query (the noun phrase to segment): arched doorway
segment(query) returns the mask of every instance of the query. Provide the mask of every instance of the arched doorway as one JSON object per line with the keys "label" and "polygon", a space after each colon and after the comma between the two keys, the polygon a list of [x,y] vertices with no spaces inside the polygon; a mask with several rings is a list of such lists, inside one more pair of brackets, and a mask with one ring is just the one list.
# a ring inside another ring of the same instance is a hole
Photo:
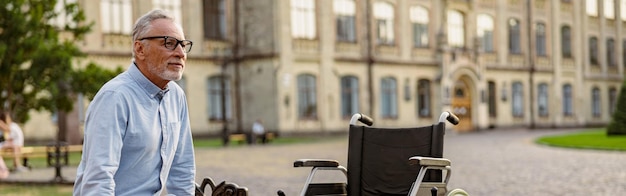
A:
{"label": "arched doorway", "polygon": [[456,125],[455,129],[460,132],[468,132],[473,130],[472,117],[472,92],[470,87],[470,83],[464,79],[460,79],[455,82],[453,95],[452,100],[452,112],[457,115],[460,119],[459,125]]}

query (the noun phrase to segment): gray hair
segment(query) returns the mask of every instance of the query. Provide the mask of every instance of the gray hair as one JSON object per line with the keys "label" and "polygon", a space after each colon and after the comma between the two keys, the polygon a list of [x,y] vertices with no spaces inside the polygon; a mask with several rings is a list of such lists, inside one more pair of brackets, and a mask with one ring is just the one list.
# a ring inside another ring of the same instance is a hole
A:
{"label": "gray hair", "polygon": [[[156,9],[149,12],[142,16],[136,21],[132,32],[132,36],[133,42],[139,39],[140,37],[145,35],[151,28],[152,27],[151,22],[158,19],[167,19],[173,21],[175,21],[172,15],[168,12],[163,10],[157,9]],[[134,58],[134,55],[135,57],[134,50],[132,52]]]}

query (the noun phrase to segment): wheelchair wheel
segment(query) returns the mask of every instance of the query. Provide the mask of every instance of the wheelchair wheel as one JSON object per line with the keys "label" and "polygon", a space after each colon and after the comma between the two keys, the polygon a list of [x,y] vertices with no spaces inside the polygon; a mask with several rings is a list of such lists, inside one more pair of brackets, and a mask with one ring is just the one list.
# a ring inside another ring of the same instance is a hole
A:
{"label": "wheelchair wheel", "polygon": [[448,192],[446,196],[469,196],[469,194],[465,191],[462,189],[456,188],[458,189],[454,189],[449,192]]}

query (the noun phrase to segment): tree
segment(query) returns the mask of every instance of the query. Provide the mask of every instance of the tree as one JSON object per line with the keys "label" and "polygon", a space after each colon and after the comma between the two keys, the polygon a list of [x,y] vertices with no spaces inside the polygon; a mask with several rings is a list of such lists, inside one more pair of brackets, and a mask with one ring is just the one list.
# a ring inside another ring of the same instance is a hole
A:
{"label": "tree", "polygon": [[610,135],[626,135],[626,80],[624,80],[618,98],[617,102],[617,106],[614,111],[611,123],[608,125],[607,130],[607,134]]}
{"label": "tree", "polygon": [[[103,83],[121,71],[119,67],[114,71],[105,70],[92,63],[80,70],[71,64],[85,55],[75,44],[81,42],[92,27],[93,23],[87,23],[83,12],[76,3],[66,3],[60,2],[64,9],[55,9],[56,0],[0,0],[0,54],[0,101],[2,109],[11,111],[15,121],[23,123],[29,120],[29,110],[50,111],[51,113],[72,111],[76,93],[83,93],[87,95],[93,95]],[[62,25],[54,21],[63,21]]]}

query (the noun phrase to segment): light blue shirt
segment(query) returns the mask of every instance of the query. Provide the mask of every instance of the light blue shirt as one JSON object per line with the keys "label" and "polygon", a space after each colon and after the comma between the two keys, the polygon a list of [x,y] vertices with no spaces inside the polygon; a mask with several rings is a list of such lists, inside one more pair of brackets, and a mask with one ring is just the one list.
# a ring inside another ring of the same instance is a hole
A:
{"label": "light blue shirt", "polygon": [[195,185],[195,161],[186,98],[181,88],[174,82],[169,82],[165,90],[162,90],[147,79],[133,63],[128,70],[106,83],[99,91],[88,107],[84,131],[84,141],[82,158],[77,171],[73,195],[160,195],[166,187],[168,194],[181,195],[194,195]]}

